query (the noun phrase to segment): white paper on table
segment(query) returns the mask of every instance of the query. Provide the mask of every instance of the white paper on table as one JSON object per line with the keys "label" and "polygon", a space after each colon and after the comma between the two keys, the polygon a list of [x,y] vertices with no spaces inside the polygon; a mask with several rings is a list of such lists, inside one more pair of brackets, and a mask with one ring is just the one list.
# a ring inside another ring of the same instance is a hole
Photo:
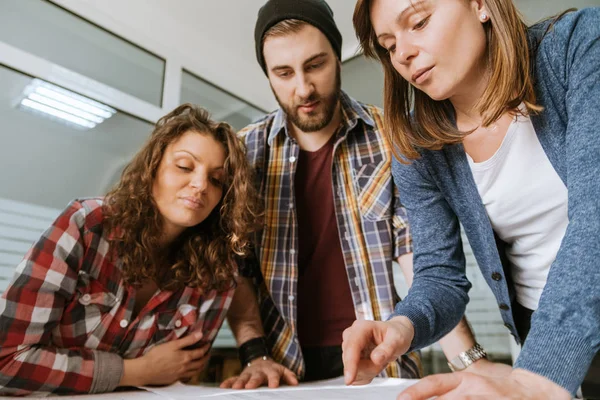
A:
{"label": "white paper on table", "polygon": [[375,378],[371,384],[362,386],[345,386],[343,377],[335,379],[301,384],[297,386],[285,386],[275,389],[263,388],[251,390],[237,390],[203,386],[189,385],[178,383],[165,387],[142,387],[145,389],[170,400],[184,400],[212,398],[214,400],[252,400],[256,399],[267,400],[302,400],[315,399],[338,400],[361,400],[365,399],[388,400],[395,400],[400,392],[418,381],[414,380],[394,378]]}

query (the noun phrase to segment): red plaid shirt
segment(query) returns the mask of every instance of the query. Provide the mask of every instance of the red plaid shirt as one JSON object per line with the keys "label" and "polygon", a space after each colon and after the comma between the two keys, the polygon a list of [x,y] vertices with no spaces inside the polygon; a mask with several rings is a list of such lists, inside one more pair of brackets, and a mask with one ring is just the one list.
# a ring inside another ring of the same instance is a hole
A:
{"label": "red plaid shirt", "polygon": [[73,201],[62,214],[32,247],[18,267],[10,286],[0,299],[0,393],[17,395],[54,393],[59,394],[90,393],[110,391],[117,387],[123,373],[123,360],[139,357],[155,346],[178,338],[201,329],[205,335],[202,340],[213,341],[223,321],[232,298],[233,290],[221,293],[213,291],[203,295],[199,290],[186,287],[176,291],[157,291],[135,318],[131,319],[135,302],[136,289],[123,283],[119,266],[120,262],[107,257],[110,251],[106,233],[103,229],[102,199],[87,199]]}

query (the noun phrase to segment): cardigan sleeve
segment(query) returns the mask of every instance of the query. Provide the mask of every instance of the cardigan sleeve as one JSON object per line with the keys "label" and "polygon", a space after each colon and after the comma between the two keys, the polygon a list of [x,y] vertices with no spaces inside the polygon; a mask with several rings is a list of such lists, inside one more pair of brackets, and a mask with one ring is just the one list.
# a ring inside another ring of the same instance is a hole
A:
{"label": "cardigan sleeve", "polygon": [[409,164],[403,164],[394,158],[392,169],[394,180],[400,192],[400,200],[407,210],[413,239],[413,256],[414,274],[413,283],[406,297],[396,305],[394,316],[402,315],[410,318],[415,330],[415,334],[410,350],[424,347],[438,340],[455,327],[464,313],[468,299],[468,292],[471,286],[465,274],[465,261],[460,233],[460,225],[457,217],[420,160]]}
{"label": "cardigan sleeve", "polygon": [[533,315],[530,332],[515,366],[544,376],[575,394],[600,346],[600,8],[590,8],[564,16],[542,42],[538,55],[546,68],[543,85],[554,85],[555,92],[565,90],[566,128],[565,140],[566,182],[568,193],[568,212],[569,224],[555,260],[551,267],[538,309]]}

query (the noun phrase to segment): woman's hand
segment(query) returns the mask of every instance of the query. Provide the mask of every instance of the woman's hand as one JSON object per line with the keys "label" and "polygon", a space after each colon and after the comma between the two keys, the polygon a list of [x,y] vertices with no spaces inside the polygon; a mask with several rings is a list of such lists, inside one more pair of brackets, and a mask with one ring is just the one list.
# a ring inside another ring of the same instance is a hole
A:
{"label": "woman's hand", "polygon": [[187,380],[197,375],[206,365],[209,358],[208,352],[210,348],[209,342],[196,349],[188,350],[183,349],[198,343],[202,337],[202,332],[199,331],[179,339],[154,347],[143,356],[138,358],[124,361],[124,373],[119,386],[168,385],[180,380]]}
{"label": "woman's hand", "polygon": [[567,391],[553,382],[541,376],[525,370],[515,369],[510,374],[493,377],[474,374],[467,372],[458,372],[446,374],[432,375],[424,378],[404,391],[398,396],[397,400],[426,400],[436,396],[440,399],[454,400],[470,398],[504,400],[569,400],[571,397]]}
{"label": "woman's hand", "polygon": [[350,385],[356,385],[367,384],[390,363],[405,353],[409,348],[414,336],[414,329],[407,317],[399,316],[386,321],[355,321],[352,326],[343,332],[342,354],[345,374],[345,384]]}

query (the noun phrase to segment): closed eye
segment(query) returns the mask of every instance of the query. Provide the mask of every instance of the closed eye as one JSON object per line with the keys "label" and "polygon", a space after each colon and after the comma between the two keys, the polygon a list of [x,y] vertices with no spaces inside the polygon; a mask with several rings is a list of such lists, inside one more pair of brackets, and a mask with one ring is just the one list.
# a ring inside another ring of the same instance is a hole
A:
{"label": "closed eye", "polygon": [[319,62],[321,63],[317,63],[315,64],[309,65],[307,69],[312,70],[320,68],[324,63],[325,62]]}
{"label": "closed eye", "polygon": [[213,177],[211,178],[210,179],[212,184],[216,186],[224,186],[224,182],[221,179]]}
{"label": "closed eye", "polygon": [[430,16],[427,16],[427,17],[418,22],[413,28],[413,30],[419,30],[424,28],[427,24],[429,20]]}

